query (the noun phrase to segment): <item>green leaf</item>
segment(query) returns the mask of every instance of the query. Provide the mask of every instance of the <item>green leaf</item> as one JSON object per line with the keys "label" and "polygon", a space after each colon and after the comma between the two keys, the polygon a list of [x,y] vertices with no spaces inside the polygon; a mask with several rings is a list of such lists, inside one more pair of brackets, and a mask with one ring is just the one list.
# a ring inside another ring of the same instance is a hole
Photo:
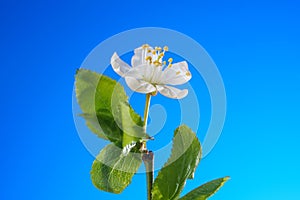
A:
{"label": "green leaf", "polygon": [[196,167],[199,162],[201,155],[201,149],[200,144],[195,134],[191,129],[184,125],[179,127],[175,131],[173,141],[173,145],[172,152],[170,157],[161,170],[158,175],[154,182],[152,193],[154,200],[169,200],[178,199],[180,194],[182,190],[185,185],[187,179],[191,177],[194,172]]}
{"label": "green leaf", "polygon": [[140,116],[134,112],[134,111],[129,104],[127,100],[127,96],[126,95],[123,101],[119,96],[122,92],[125,94],[123,87],[121,87],[122,91],[119,91],[115,89],[116,90],[112,95],[112,112],[116,122],[121,130],[123,131],[122,146],[124,147],[129,144],[133,141],[138,141],[142,139],[143,138],[148,138],[148,137],[143,128],[143,122]]}
{"label": "green leaf", "polygon": [[143,129],[143,122],[140,116],[134,112],[128,102],[128,98],[122,86],[114,80],[106,76],[84,69],[78,69],[76,76],[76,96],[81,109],[83,113],[82,115],[85,119],[87,125],[92,132],[96,133],[99,137],[110,140],[122,148],[133,141],[138,141],[143,138],[147,138],[147,136]]}
{"label": "green leaf", "polygon": [[130,184],[133,176],[137,171],[141,164],[142,160],[140,153],[134,153],[124,154],[123,150],[112,143],[101,150],[100,154],[98,155],[96,159],[93,163],[91,173],[91,178],[94,185],[99,189],[105,191],[119,194]]}
{"label": "green leaf", "polygon": [[95,95],[97,86],[100,79],[100,75],[94,72],[88,70],[80,69],[76,71],[75,82],[75,89],[77,101],[83,113],[83,114],[80,115],[85,119],[86,123],[86,124],[93,133],[97,134],[100,138],[107,139],[100,126],[95,112]]}
{"label": "green leaf", "polygon": [[211,196],[219,190],[228,179],[229,181],[229,177],[225,177],[223,178],[219,178],[202,185],[195,189],[190,192],[183,197],[178,200],[205,200]]}

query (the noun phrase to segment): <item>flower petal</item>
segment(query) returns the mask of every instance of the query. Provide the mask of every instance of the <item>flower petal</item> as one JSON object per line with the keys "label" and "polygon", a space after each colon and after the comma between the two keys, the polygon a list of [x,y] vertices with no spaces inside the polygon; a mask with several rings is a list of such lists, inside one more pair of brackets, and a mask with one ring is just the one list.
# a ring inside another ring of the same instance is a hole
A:
{"label": "flower petal", "polygon": [[111,64],[114,71],[121,76],[124,77],[126,74],[131,68],[130,66],[121,59],[120,58],[117,54],[116,51],[111,58]]}
{"label": "flower petal", "polygon": [[152,68],[152,73],[149,75],[147,76],[150,76],[150,80],[149,82],[156,84],[160,84],[164,78],[163,75],[162,66],[156,66],[152,64],[153,65],[151,65],[148,67]]}
{"label": "flower petal", "polygon": [[[147,63],[146,58],[147,56],[151,55],[151,53],[153,49],[153,48],[149,46],[149,47],[146,48],[142,47],[136,48],[134,51],[134,55],[131,60],[131,63],[132,67],[136,67]],[[147,51],[150,50],[150,52]]]}
{"label": "flower petal", "polygon": [[150,93],[156,91],[156,88],[151,84],[142,80],[139,80],[129,76],[127,76],[126,75],[125,80],[130,89],[137,92],[144,93]]}
{"label": "flower petal", "polygon": [[187,82],[191,79],[191,74],[189,70],[188,69],[188,65],[186,61],[181,62],[177,63],[176,63],[164,70],[164,78],[162,83],[165,84],[175,85],[179,85],[183,84]]}
{"label": "flower petal", "polygon": [[163,85],[156,85],[157,90],[163,95],[170,98],[176,99],[180,99],[184,98],[188,93],[188,90],[187,89],[181,90],[174,87]]}
{"label": "flower petal", "polygon": [[147,82],[150,82],[151,78],[152,73],[153,75],[153,71],[152,67],[151,67],[147,64],[142,64],[144,65],[140,65],[137,67],[132,68],[134,67],[132,67],[125,75],[125,76],[129,76],[137,79],[141,79]]}

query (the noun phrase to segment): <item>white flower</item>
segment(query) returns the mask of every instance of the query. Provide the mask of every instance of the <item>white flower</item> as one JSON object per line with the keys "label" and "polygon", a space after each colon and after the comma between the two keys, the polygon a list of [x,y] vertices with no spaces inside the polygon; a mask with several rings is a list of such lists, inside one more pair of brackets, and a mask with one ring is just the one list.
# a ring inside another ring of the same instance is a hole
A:
{"label": "white flower", "polygon": [[163,48],[157,47],[153,48],[148,45],[144,45],[134,50],[134,55],[131,61],[132,68],[126,63],[115,53],[113,55],[111,59],[111,64],[115,72],[121,76],[125,78],[125,80],[130,89],[137,92],[144,93],[152,93],[154,94],[158,92],[167,97],[176,99],[180,99],[184,97],[188,94],[188,89],[181,90],[177,88],[168,85],[179,85],[183,84],[187,82],[191,79],[191,74],[188,69],[188,65],[186,61],[181,62],[172,64],[173,59],[171,57],[168,61],[168,66],[164,60],[163,62],[164,53],[168,50],[168,46]]}

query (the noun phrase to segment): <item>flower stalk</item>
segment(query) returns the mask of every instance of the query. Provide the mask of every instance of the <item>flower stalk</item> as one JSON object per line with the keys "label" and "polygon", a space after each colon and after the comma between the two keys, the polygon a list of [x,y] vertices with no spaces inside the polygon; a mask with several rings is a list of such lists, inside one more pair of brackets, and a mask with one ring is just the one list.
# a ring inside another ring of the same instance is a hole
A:
{"label": "flower stalk", "polygon": [[143,160],[145,165],[146,171],[146,175],[147,193],[147,199],[150,200],[152,199],[152,191],[154,176],[154,155],[152,151],[149,151],[143,154]]}
{"label": "flower stalk", "polygon": [[[146,147],[146,141],[143,141],[142,148],[142,152],[143,154],[142,158],[145,165],[146,173],[147,195],[147,199],[150,200],[152,199],[152,191],[154,175],[154,155],[152,151],[148,151]],[[147,127],[147,123],[149,110],[151,97],[151,93],[147,93],[149,94],[146,94],[146,100],[144,112],[144,131],[146,132]]]}
{"label": "flower stalk", "polygon": [[146,94],[146,100],[144,112],[144,131],[146,132],[148,117],[149,110],[151,97],[151,93],[147,93],[149,94]]}

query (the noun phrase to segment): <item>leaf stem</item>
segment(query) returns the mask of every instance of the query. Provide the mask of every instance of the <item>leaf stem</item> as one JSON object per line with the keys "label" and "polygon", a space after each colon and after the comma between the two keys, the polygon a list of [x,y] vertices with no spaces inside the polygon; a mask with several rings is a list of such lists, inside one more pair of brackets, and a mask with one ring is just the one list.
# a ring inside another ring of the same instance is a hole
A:
{"label": "leaf stem", "polygon": [[[152,199],[152,192],[153,182],[154,172],[153,167],[154,169],[154,155],[152,151],[148,151],[146,147],[146,141],[143,141],[143,145],[142,143],[143,149],[143,156],[142,158],[145,165],[146,171],[146,175],[147,193],[147,199],[150,200]],[[144,126],[143,126],[145,133],[147,128],[147,123],[149,110],[151,97],[151,93],[147,93],[149,94],[146,94],[146,100],[144,112]]]}

